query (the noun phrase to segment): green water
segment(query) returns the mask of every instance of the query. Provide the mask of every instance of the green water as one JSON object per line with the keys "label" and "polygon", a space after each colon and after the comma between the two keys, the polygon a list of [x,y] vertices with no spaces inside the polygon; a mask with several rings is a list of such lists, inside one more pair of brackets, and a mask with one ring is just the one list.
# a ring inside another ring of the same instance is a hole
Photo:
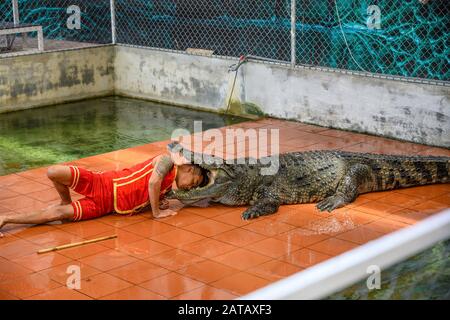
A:
{"label": "green water", "polygon": [[359,299],[363,300],[382,299],[394,299],[398,300],[409,299],[419,300],[432,299],[450,299],[450,240],[438,243],[433,247],[394,266],[386,270],[381,270],[381,289],[377,290],[368,290],[366,284],[366,280],[360,282],[329,297],[329,299]]}
{"label": "green water", "polygon": [[28,110],[4,114],[0,114],[0,175],[4,175],[43,166],[72,160],[134,146],[169,139],[174,129],[182,128],[193,132],[194,126],[194,121],[202,121],[202,129],[206,130],[246,121],[242,118],[222,115],[157,104],[140,100],[115,97],[104,98]]}

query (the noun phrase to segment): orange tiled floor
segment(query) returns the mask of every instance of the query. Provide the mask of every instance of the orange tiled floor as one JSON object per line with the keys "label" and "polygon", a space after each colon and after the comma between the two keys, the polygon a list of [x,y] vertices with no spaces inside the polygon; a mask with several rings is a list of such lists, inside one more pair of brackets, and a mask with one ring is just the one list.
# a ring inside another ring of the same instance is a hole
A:
{"label": "orange tiled floor", "polygon": [[[313,204],[283,206],[275,215],[244,222],[239,217],[244,209],[215,205],[205,208],[183,207],[178,215],[158,221],[152,220],[148,212],[131,217],[112,215],[89,221],[74,223],[57,223],[35,227],[11,225],[2,230],[5,236],[0,239],[0,299],[230,299],[243,295],[272,282],[389,233],[412,224],[450,206],[450,184],[412,188],[389,192],[375,193],[360,196],[354,203],[331,214],[317,212]],[[270,119],[243,123],[233,127],[265,129],[280,128],[280,152],[320,149],[339,149],[362,152],[429,155],[450,155],[450,151],[360,134],[351,133],[292,122]],[[0,214],[13,214],[40,209],[57,202],[58,196],[45,176],[46,167],[0,177]],[[97,170],[111,170],[120,169],[164,151],[167,141],[155,143],[78,160],[71,163]],[[82,240],[116,233],[119,238],[85,246],[37,256],[38,249]],[[81,267],[81,290],[66,289],[67,269],[71,264]]]}

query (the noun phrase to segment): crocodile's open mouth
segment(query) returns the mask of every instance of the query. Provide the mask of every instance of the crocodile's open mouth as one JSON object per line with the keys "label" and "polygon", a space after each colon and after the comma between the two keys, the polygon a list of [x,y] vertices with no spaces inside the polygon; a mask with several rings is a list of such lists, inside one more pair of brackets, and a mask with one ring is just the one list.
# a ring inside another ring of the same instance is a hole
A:
{"label": "crocodile's open mouth", "polygon": [[211,186],[215,183],[215,179],[217,174],[217,171],[214,170],[214,171],[203,168],[202,169],[203,180],[202,183],[200,185],[192,189],[200,189],[207,188]]}
{"label": "crocodile's open mouth", "polygon": [[217,201],[222,198],[231,181],[225,171],[220,169],[202,168],[203,175],[206,180],[200,185],[196,187],[184,190],[180,189],[174,191],[174,196],[179,200],[185,203],[191,204],[203,199],[209,199],[213,201]]}

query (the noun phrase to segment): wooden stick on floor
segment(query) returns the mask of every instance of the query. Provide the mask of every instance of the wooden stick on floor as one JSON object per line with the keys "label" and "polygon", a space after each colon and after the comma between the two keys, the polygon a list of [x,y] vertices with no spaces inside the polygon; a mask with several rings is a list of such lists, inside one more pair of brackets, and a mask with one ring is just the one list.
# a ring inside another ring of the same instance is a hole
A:
{"label": "wooden stick on floor", "polygon": [[97,242],[115,238],[118,236],[116,235],[109,235],[111,236],[100,237],[102,238],[97,238],[69,244],[62,245],[45,249],[42,249],[37,252],[39,254],[46,253],[50,252],[64,249],[71,248],[83,245]]}

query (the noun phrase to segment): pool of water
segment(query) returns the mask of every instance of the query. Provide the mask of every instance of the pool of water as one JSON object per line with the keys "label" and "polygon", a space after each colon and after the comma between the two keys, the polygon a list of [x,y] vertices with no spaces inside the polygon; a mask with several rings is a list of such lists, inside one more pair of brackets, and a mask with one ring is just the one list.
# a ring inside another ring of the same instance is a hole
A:
{"label": "pool of water", "polygon": [[382,299],[394,299],[398,300],[409,299],[419,300],[434,299],[450,299],[450,239],[439,243],[423,252],[385,270],[381,270],[381,289],[368,290],[365,280],[330,296],[329,299],[359,299],[363,300]]}
{"label": "pool of water", "polygon": [[223,115],[158,104],[140,100],[115,97],[103,98],[40,108],[21,111],[10,113],[0,114],[0,176],[39,167],[144,144],[169,139],[174,129],[182,128],[193,132],[194,121],[202,121],[203,130],[225,126],[246,121],[244,118]]}

